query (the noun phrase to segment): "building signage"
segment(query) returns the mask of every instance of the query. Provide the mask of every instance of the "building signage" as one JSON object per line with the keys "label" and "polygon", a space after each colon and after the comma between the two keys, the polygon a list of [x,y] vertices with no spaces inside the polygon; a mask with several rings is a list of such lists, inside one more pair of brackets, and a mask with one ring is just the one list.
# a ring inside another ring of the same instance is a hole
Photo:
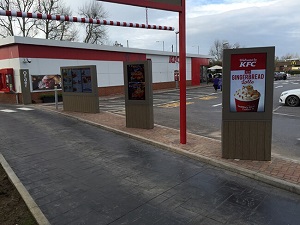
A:
{"label": "building signage", "polygon": [[20,69],[20,77],[21,85],[22,99],[22,103],[25,104],[30,104],[32,103],[30,87],[29,78],[29,70],[27,69]]}
{"label": "building signage", "polygon": [[183,0],[102,0],[105,2],[109,2],[123,4],[137,6],[153,8],[158,9],[173,11],[175,11],[179,12],[183,10],[182,3]]}
{"label": "building signage", "polygon": [[266,67],[267,53],[255,53],[251,54],[231,54],[230,80],[230,112],[265,112],[265,100],[266,78]]}
{"label": "building signage", "polygon": [[61,89],[61,75],[31,75],[32,86],[32,90],[35,91],[47,90],[52,91],[56,88],[55,87],[58,89]]}
{"label": "building signage", "polygon": [[169,56],[169,63],[179,63],[179,56]]}

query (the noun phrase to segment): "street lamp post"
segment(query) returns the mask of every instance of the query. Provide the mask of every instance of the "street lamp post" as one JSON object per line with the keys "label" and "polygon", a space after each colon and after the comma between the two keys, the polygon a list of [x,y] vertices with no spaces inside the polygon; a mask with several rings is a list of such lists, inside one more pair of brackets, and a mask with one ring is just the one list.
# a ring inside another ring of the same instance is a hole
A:
{"label": "street lamp post", "polygon": [[198,56],[199,54],[199,45],[197,46],[191,46],[193,47],[197,47],[198,51]]}
{"label": "street lamp post", "polygon": [[162,42],[163,46],[163,52],[164,50],[164,41],[155,41],[158,42]]}

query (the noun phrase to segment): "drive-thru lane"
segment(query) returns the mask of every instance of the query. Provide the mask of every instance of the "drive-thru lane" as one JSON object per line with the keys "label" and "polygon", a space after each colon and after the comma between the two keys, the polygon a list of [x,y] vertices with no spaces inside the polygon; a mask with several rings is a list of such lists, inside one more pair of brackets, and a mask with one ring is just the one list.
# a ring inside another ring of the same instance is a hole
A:
{"label": "drive-thru lane", "polygon": [[218,169],[202,162],[179,155],[127,137],[118,135],[67,117],[54,113],[37,109],[31,110],[20,110],[13,106],[1,106],[0,109],[9,109],[17,112],[1,112],[0,122],[2,128],[0,132],[1,144],[1,152],[9,163],[43,212],[52,224],[173,224],[240,224],[273,224],[285,224],[298,225],[300,220],[300,196],[290,193],[233,173]]}

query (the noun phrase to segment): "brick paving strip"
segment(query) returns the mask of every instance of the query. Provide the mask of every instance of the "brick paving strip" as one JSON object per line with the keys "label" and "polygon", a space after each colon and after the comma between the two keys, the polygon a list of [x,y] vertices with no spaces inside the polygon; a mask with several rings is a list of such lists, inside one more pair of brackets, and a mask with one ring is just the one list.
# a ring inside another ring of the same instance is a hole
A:
{"label": "brick paving strip", "polygon": [[271,161],[259,161],[245,160],[223,159],[221,156],[221,142],[213,139],[189,133],[187,133],[187,144],[180,144],[180,134],[179,130],[174,129],[158,125],[155,124],[154,129],[149,129],[127,128],[126,123],[125,116],[118,115],[107,112],[102,112],[95,114],[62,111],[61,109],[55,110],[55,107],[50,105],[41,108],[46,108],[80,120],[106,129],[112,131],[138,139],[158,146],[205,162],[255,179],[295,193],[300,194],[300,162],[295,161],[273,155]]}

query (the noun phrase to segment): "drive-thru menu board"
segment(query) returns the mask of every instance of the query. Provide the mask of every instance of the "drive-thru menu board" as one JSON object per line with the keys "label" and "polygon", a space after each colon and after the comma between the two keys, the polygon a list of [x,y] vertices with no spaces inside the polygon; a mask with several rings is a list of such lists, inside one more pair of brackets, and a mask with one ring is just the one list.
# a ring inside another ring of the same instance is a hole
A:
{"label": "drive-thru menu board", "polygon": [[266,61],[267,57],[266,53],[254,53],[250,54],[232,54],[231,57],[230,85],[230,112],[265,112],[265,100],[266,78]]}
{"label": "drive-thru menu board", "polygon": [[91,72],[90,68],[67,68],[62,70],[63,78],[63,86],[64,92],[91,93],[92,91]]}
{"label": "drive-thru menu board", "polygon": [[222,105],[222,157],[228,159],[255,160],[260,161],[271,160],[272,132],[273,99],[274,77],[274,69],[275,47],[269,47],[242,48],[234,49],[225,49],[223,52],[223,82]]}
{"label": "drive-thru menu board", "polygon": [[127,65],[128,86],[128,99],[131,100],[145,100],[145,71],[144,64],[129,64],[131,65]]}

